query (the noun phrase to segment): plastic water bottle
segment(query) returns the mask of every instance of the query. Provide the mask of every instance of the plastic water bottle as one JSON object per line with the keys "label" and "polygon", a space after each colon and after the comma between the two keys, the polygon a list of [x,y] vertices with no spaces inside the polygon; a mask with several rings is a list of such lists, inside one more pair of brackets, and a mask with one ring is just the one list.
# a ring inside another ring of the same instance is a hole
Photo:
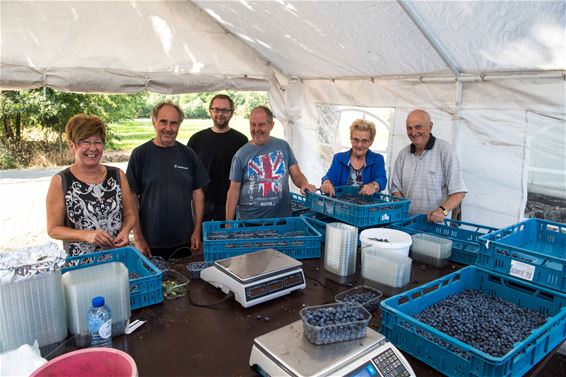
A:
{"label": "plastic water bottle", "polygon": [[112,321],[111,310],[105,303],[104,297],[100,296],[92,298],[92,306],[88,314],[88,326],[91,337],[91,347],[112,347]]}

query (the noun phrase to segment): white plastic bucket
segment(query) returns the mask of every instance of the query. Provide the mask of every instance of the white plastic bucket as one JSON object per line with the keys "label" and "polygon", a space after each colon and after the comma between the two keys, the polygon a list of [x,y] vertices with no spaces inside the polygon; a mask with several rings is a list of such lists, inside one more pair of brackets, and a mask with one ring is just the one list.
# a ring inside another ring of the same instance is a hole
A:
{"label": "white plastic bucket", "polygon": [[412,238],[410,234],[397,230],[385,228],[373,228],[364,230],[360,234],[360,238],[362,249],[363,250],[371,246],[377,248],[381,251],[402,256],[408,256],[410,248],[412,244]]}

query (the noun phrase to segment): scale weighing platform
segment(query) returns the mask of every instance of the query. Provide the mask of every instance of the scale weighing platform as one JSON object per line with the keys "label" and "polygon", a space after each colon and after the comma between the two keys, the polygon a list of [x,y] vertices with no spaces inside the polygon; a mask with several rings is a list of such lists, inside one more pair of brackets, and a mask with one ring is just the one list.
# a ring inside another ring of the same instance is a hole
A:
{"label": "scale weighing platform", "polygon": [[233,292],[236,300],[245,308],[285,295],[299,289],[304,289],[306,285],[301,262],[294,259],[274,249],[267,249],[216,261],[214,265],[201,271],[200,278],[221,289],[224,293]]}
{"label": "scale weighing platform", "polygon": [[315,345],[309,342],[303,334],[303,324],[300,320],[254,339],[249,363],[250,367],[256,367],[263,376],[330,376],[359,377],[377,377],[416,376],[406,359],[395,346],[385,339],[383,335],[368,327],[366,337],[352,340],[322,345]]}

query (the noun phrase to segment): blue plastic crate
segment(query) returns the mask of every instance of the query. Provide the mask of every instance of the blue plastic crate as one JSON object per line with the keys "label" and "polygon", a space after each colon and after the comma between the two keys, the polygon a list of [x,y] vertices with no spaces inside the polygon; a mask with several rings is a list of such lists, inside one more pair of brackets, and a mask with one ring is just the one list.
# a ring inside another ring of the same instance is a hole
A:
{"label": "blue plastic crate", "polygon": [[538,219],[529,219],[487,235],[480,237],[480,249],[477,264],[498,272],[524,279],[540,285],[564,292],[566,291],[566,224],[562,224]]}
{"label": "blue plastic crate", "polygon": [[406,232],[412,235],[419,233],[425,233],[452,240],[453,244],[450,260],[459,263],[467,265],[471,265],[475,264],[480,246],[479,243],[479,238],[484,235],[497,231],[497,228],[461,221],[445,219],[443,223],[433,223],[428,221],[426,215],[416,215],[407,220],[389,225],[388,227]]}
{"label": "blue plastic crate", "polygon": [[130,293],[130,304],[132,310],[159,303],[163,301],[161,280],[162,282],[162,272],[140,252],[134,248],[130,247],[125,247],[88,254],[78,256],[68,257],[66,265],[62,271],[65,272],[93,266],[104,263],[115,262],[121,262],[126,266],[130,274],[135,274],[140,276],[138,277],[129,279]]}
{"label": "blue plastic crate", "polygon": [[309,211],[309,212],[300,215],[320,233],[322,237],[322,241],[324,242],[326,233],[326,224],[332,222],[339,221],[329,216],[324,215],[316,212]]}
{"label": "blue plastic crate", "polygon": [[[382,316],[380,332],[396,346],[448,376],[482,376],[491,377],[522,376],[542,359],[566,338],[566,295],[515,278],[492,272],[476,266],[469,266],[456,272],[381,302]],[[515,344],[512,350],[500,357],[494,357],[417,320],[414,316],[439,301],[468,289],[478,290],[486,294],[496,296],[543,314],[549,317],[544,325],[532,331],[526,339]]]}
{"label": "blue plastic crate", "polygon": [[[203,222],[203,234],[204,256],[205,261],[213,261],[270,248],[275,249],[295,259],[319,258],[321,254],[320,246],[322,237],[320,233],[314,228],[302,217],[291,217],[287,218],[281,218],[208,222]],[[281,237],[266,237],[259,238],[246,236],[245,232],[256,232],[259,231],[272,231],[278,233]],[[242,235],[242,239],[211,239],[211,233],[217,233],[229,236],[237,231]],[[299,231],[305,232],[304,236],[284,237],[285,233]],[[226,229],[226,225],[231,226]]]}
{"label": "blue plastic crate", "polygon": [[308,207],[306,205],[306,197],[302,195],[295,193],[291,193],[291,208],[292,216],[299,216],[310,211]]}
{"label": "blue plastic crate", "polygon": [[[347,186],[339,186],[335,188],[335,197],[331,197],[315,193],[307,193],[306,200],[307,207],[313,211],[327,215],[345,223],[356,226],[360,228],[392,223],[403,220],[407,218],[410,202],[409,200],[393,196],[378,193],[370,196],[359,195],[359,187]],[[357,204],[340,200],[340,196],[351,195],[366,199],[371,200],[371,204]]]}

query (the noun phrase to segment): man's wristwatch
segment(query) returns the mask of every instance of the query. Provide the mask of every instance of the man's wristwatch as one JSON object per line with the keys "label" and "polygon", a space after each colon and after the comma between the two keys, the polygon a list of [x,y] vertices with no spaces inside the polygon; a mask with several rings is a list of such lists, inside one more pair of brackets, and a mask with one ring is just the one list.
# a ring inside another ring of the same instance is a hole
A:
{"label": "man's wristwatch", "polygon": [[442,212],[445,217],[448,216],[449,212],[446,208],[441,205],[440,204],[439,209],[441,209]]}

